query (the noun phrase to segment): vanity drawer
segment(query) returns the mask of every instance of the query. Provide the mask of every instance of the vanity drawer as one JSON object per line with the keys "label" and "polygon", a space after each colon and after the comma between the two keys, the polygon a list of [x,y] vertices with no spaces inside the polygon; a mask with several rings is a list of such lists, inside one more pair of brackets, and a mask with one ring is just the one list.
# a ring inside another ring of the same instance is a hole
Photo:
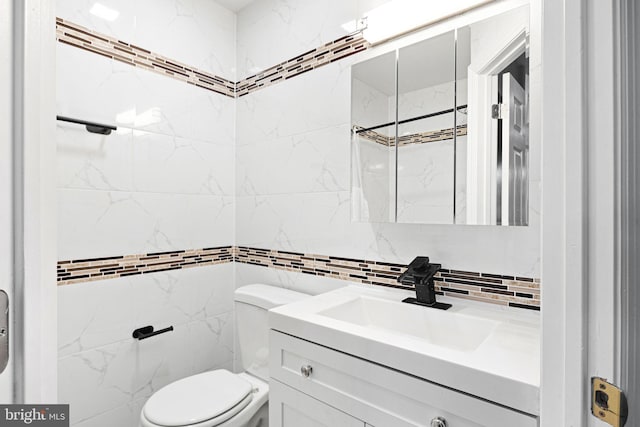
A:
{"label": "vanity drawer", "polygon": [[365,427],[365,423],[347,414],[291,388],[277,381],[271,381],[269,393],[269,425],[272,427],[299,427],[303,426],[326,427]]}
{"label": "vanity drawer", "polygon": [[270,330],[270,374],[272,378],[372,425],[383,426],[429,426],[433,418],[440,417],[446,419],[448,427],[537,427],[537,418],[430,382],[353,356],[275,331]]}

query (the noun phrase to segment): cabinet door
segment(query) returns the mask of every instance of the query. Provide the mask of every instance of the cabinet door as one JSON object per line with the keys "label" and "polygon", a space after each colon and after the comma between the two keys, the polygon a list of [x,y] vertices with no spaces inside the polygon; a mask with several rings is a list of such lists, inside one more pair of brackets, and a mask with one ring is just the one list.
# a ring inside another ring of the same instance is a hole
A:
{"label": "cabinet door", "polygon": [[349,415],[289,387],[273,379],[270,383],[269,398],[269,425],[272,427],[334,427],[338,426],[345,427],[364,427],[365,423]]}

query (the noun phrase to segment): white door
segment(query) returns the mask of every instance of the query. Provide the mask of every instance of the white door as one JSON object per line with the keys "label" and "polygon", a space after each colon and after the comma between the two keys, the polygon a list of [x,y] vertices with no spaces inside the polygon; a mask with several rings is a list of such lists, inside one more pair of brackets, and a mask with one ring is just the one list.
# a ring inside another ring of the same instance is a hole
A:
{"label": "white door", "polygon": [[502,75],[502,100],[503,107],[502,114],[502,225],[526,225],[528,221],[528,141],[525,106],[526,104],[525,91],[509,72]]}
{"label": "white door", "polygon": [[[12,52],[12,27],[11,22],[12,10],[10,1],[1,1],[0,6],[0,305],[4,299],[3,291],[7,294],[10,302],[12,299],[13,241],[12,226],[12,188],[13,180],[12,157]],[[0,374],[0,403],[12,403],[13,365],[10,358],[8,364]],[[4,312],[0,308],[0,318],[4,316]],[[0,359],[0,369],[5,365]],[[4,336],[0,336],[0,341],[6,340]],[[3,334],[0,326],[0,335]],[[4,348],[0,348],[1,354]],[[0,347],[4,346],[0,343]]]}

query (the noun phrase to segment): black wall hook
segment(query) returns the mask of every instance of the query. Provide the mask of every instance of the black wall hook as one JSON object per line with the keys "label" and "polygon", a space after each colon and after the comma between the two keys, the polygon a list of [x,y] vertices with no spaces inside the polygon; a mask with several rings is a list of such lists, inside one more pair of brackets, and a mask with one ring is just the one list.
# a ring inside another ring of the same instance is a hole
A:
{"label": "black wall hook", "polygon": [[153,336],[172,331],[174,330],[173,326],[168,327],[154,332],[154,326],[146,326],[141,328],[140,328],[133,331],[132,336],[135,339],[141,340],[146,339]]}

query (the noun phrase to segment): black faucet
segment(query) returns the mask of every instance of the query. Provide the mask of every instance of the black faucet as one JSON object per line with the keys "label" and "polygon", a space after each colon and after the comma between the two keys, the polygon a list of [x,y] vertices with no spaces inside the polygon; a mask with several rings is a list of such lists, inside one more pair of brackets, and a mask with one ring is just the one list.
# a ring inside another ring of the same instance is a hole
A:
{"label": "black faucet", "polygon": [[413,285],[416,291],[416,298],[405,298],[403,302],[424,306],[446,310],[451,307],[451,304],[441,303],[436,301],[436,296],[434,280],[434,276],[441,269],[441,264],[430,263],[429,257],[416,257],[409,265],[406,271],[399,276],[398,281],[405,285]]}

